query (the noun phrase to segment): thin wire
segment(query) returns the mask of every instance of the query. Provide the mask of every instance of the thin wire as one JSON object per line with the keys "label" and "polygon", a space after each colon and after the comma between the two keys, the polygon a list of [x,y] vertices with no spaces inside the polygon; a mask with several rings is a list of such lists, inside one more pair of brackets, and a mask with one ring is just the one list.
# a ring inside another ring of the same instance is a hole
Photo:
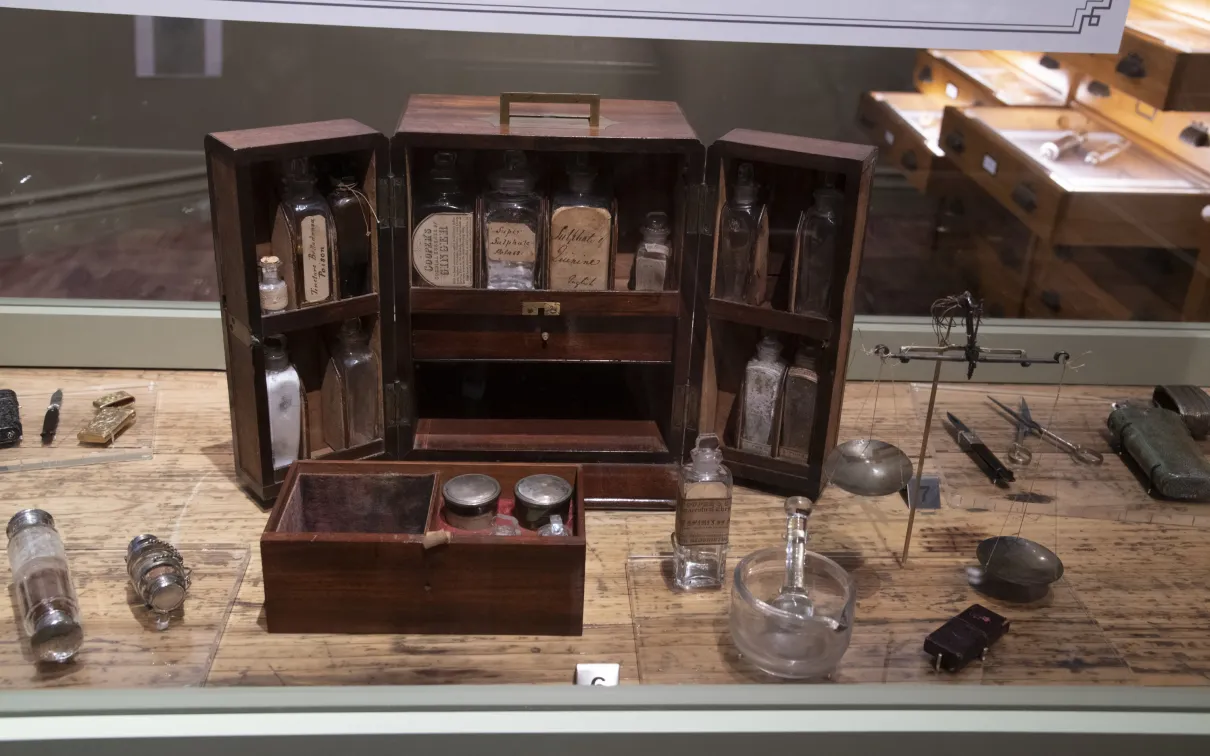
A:
{"label": "thin wire", "polygon": [[[366,195],[356,188],[355,184],[344,182],[339,182],[336,189],[346,190],[353,194],[358,199],[362,209],[363,217],[367,225],[366,236],[371,236],[372,229],[376,229],[380,222],[374,207]],[[370,223],[371,216],[374,220],[373,226]]]}

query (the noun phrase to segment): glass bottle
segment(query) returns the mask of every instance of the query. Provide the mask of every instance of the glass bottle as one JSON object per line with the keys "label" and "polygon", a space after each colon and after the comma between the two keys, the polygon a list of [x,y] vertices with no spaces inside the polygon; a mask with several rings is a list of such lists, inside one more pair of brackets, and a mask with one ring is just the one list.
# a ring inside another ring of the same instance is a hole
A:
{"label": "glass bottle", "polygon": [[771,450],[774,421],[786,365],[781,356],[781,344],[775,335],[766,334],[758,344],[756,354],[746,365],[742,394],[742,410],[740,440],[740,449],[769,456]]}
{"label": "glass bottle", "polygon": [[289,360],[283,335],[265,338],[265,369],[273,467],[277,469],[289,466],[298,458],[301,435],[302,412],[301,405],[302,384],[296,370]]}
{"label": "glass bottle", "polygon": [[800,344],[796,352],[793,365],[786,372],[782,409],[781,435],[778,456],[803,461],[807,459],[814,422],[814,416],[818,391],[818,376],[815,370],[815,356],[812,349],[805,344]]}
{"label": "glass bottle", "polygon": [[430,286],[468,288],[474,286],[474,199],[463,191],[457,169],[457,154],[452,152],[437,152],[434,157],[427,182],[418,188],[412,244],[413,266],[423,283]]}
{"label": "glass bottle", "polygon": [[635,291],[663,291],[671,252],[669,241],[671,230],[668,215],[663,212],[652,212],[647,214],[641,230],[642,240],[636,251],[635,262]]}
{"label": "glass bottle", "polygon": [[611,290],[612,261],[612,216],[610,199],[594,189],[596,174],[585,153],[576,153],[567,167],[568,190],[555,196],[552,203],[548,287],[553,290]]}
{"label": "glass bottle", "polygon": [[813,191],[814,201],[801,228],[798,244],[800,259],[794,311],[801,314],[813,314],[826,317],[828,313],[831,283],[837,254],[836,243],[843,194],[835,188],[829,177],[824,186]]}
{"label": "glass bottle", "polygon": [[762,208],[758,201],[759,188],[754,179],[753,165],[743,162],[738,168],[736,182],[721,213],[718,244],[718,263],[716,297],[737,302],[745,301],[748,280],[753,271],[753,267],[759,220]]}
{"label": "glass bottle", "polygon": [[487,289],[531,290],[537,287],[541,253],[540,221],[542,214],[542,198],[534,192],[535,178],[527,168],[524,152],[514,150],[505,152],[505,166],[490,175],[491,190],[484,197],[484,253]]}
{"label": "glass bottle", "polygon": [[371,211],[368,197],[358,188],[356,178],[350,174],[342,177],[327,198],[333,219],[335,239],[333,248],[337,250],[337,265],[339,272],[339,297],[349,298],[371,293],[371,276],[372,234],[375,229],[374,215]]}
{"label": "glass bottle", "polygon": [[354,447],[371,442],[381,436],[378,429],[379,383],[378,363],[369,343],[369,334],[362,330],[360,320],[350,319],[343,322],[332,357],[341,381],[341,400],[345,422],[347,446]]}
{"label": "glass bottle", "polygon": [[288,284],[292,283],[295,306],[302,307],[329,301],[334,297],[332,258],[336,244],[335,227],[329,206],[317,189],[317,181],[307,158],[295,158],[288,162],[284,171],[282,197],[273,229],[271,241],[274,252],[289,267]]}
{"label": "glass bottle", "polygon": [[722,463],[721,443],[716,435],[708,433],[699,435],[689,463],[682,467],[674,533],[672,539],[674,550],[674,584],[682,590],[721,587],[725,582],[726,561],[733,483],[731,472]]}
{"label": "glass bottle", "polygon": [[20,616],[35,659],[41,662],[65,662],[71,659],[82,645],[83,637],[78,600],[71,577],[64,547],[50,514],[40,509],[26,509],[15,514],[7,524],[8,555]]}
{"label": "glass bottle", "polygon": [[281,277],[280,272],[281,261],[275,256],[265,256],[260,258],[259,263],[260,278],[259,291],[261,306],[264,313],[278,312],[288,308],[289,300],[286,283]]}

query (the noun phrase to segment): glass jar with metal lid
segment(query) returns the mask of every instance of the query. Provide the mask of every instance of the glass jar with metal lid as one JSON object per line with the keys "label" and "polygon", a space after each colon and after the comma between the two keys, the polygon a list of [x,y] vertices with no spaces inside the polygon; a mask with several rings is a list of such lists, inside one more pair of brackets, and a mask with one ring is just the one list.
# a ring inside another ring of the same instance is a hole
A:
{"label": "glass jar with metal lid", "polygon": [[65,550],[51,514],[39,509],[26,509],[15,514],[7,524],[8,555],[17,596],[19,616],[30,639],[33,656],[40,662],[66,662],[76,654],[83,642],[79,603],[69,570]]}
{"label": "glass jar with metal lid", "polygon": [[536,474],[520,479],[515,488],[515,508],[514,512],[522,527],[531,530],[537,530],[550,521],[551,515],[558,514],[567,523],[571,522],[569,515],[572,486],[568,481],[558,476],[549,474]]}
{"label": "glass jar with metal lid", "polygon": [[447,480],[442,489],[444,501],[443,515],[446,522],[453,527],[468,530],[490,530],[496,513],[501,487],[495,479],[486,474],[462,474]]}

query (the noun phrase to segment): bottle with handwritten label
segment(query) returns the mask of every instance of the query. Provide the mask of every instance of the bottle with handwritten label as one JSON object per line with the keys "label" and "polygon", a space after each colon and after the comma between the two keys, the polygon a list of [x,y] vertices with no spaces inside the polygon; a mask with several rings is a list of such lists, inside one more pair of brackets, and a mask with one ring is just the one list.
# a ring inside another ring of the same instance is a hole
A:
{"label": "bottle with handwritten label", "polygon": [[596,172],[585,153],[575,153],[567,165],[567,190],[555,196],[552,203],[548,287],[553,290],[607,290],[611,288],[612,262],[612,216],[609,198],[595,189]]}
{"label": "bottle with handwritten label", "polygon": [[437,287],[468,288],[474,286],[474,199],[463,190],[457,169],[457,154],[453,152],[439,152],[434,155],[432,166],[425,181],[418,188],[412,244],[413,266],[422,284]]}
{"label": "bottle with handwritten label", "polygon": [[525,153],[511,149],[504,154],[504,167],[493,172],[489,178],[491,189],[484,197],[483,224],[483,252],[486,289],[531,290],[537,288],[542,252],[541,235],[542,199],[534,190],[536,178],[527,167]]}
{"label": "bottle with handwritten label", "polygon": [[344,175],[338,182],[328,198],[334,222],[338,253],[339,291],[340,298],[349,298],[371,293],[370,260],[372,248],[372,234],[376,229],[375,217],[368,197],[358,186],[356,178],[351,175]]}
{"label": "bottle with handwritten label", "polygon": [[336,244],[335,226],[328,203],[318,190],[316,177],[306,157],[289,160],[284,168],[282,194],[271,237],[271,243],[274,253],[287,268],[287,281],[292,305],[299,307],[311,306],[332,300],[336,293],[333,277],[332,263]]}
{"label": "bottle with handwritten label", "polygon": [[733,487],[732,473],[722,463],[721,442],[716,434],[706,433],[698,436],[695,448],[691,452],[691,461],[682,467],[672,543],[674,550],[674,584],[682,590],[721,587],[725,582],[726,560]]}
{"label": "bottle with handwritten label", "polygon": [[652,212],[647,215],[641,228],[642,240],[636,251],[635,262],[634,289],[638,291],[664,291],[671,250],[669,239],[671,230],[667,214],[663,212]]}

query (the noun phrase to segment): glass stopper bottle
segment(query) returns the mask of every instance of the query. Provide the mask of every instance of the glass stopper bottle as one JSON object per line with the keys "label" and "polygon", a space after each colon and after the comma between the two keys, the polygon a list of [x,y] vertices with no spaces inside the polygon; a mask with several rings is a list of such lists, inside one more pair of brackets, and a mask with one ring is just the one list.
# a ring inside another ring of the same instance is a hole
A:
{"label": "glass stopper bottle", "polygon": [[828,313],[832,278],[837,253],[836,242],[843,194],[834,187],[829,176],[824,186],[813,191],[814,203],[808,211],[797,245],[800,251],[799,272],[794,305],[795,312],[802,314],[813,314],[826,317]]}
{"label": "glass stopper bottle", "polygon": [[490,175],[491,190],[484,197],[484,269],[486,273],[486,289],[530,290],[537,288],[542,253],[540,221],[542,213],[542,200],[534,190],[535,178],[527,168],[524,152],[512,150],[505,153],[505,166]]}
{"label": "glass stopper bottle", "polygon": [[335,295],[332,264],[333,252],[336,245],[335,226],[329,206],[317,189],[317,180],[306,157],[289,160],[284,169],[282,197],[276,217],[271,239],[273,252],[287,265],[289,272],[287,280],[296,306],[302,307],[330,301]]}
{"label": "glass stopper bottle", "polygon": [[635,262],[635,291],[664,291],[666,277],[671,251],[669,240],[671,230],[668,215],[663,212],[652,212],[647,215],[641,228],[642,240],[636,251]]}
{"label": "glass stopper bottle", "polygon": [[339,296],[344,299],[371,293],[371,274],[372,234],[375,229],[374,214],[369,204],[369,199],[358,187],[356,178],[350,172],[341,177],[335,188],[329,193],[328,198],[334,225],[335,244],[333,248],[337,250],[337,265],[339,272]]}
{"label": "glass stopper bottle", "polygon": [[434,156],[427,182],[418,187],[415,211],[416,225],[413,233],[412,246],[413,266],[422,283],[430,286],[468,288],[474,286],[474,199],[463,190],[457,169],[457,154],[453,152],[438,152]]}
{"label": "glass stopper bottle", "polygon": [[557,194],[552,202],[548,287],[553,290],[607,290],[611,289],[612,263],[612,215],[609,198],[594,188],[596,172],[585,153],[576,153],[566,167],[568,187],[567,191]]}
{"label": "glass stopper bottle", "polygon": [[754,179],[753,165],[743,162],[738,168],[736,180],[721,214],[719,229],[716,297],[737,302],[745,301],[749,279],[753,272],[759,221],[762,208],[758,201],[759,188]]}
{"label": "glass stopper bottle", "polygon": [[758,344],[756,354],[746,365],[742,393],[742,408],[740,442],[740,449],[768,456],[771,452],[775,414],[787,365],[781,356],[782,345],[774,334],[766,334]]}
{"label": "glass stopper bottle", "polygon": [[332,356],[341,380],[343,409],[349,448],[368,443],[381,437],[378,427],[378,408],[379,376],[377,359],[370,346],[368,333],[363,330],[359,319],[350,319],[343,322]]}
{"label": "glass stopper bottle", "polygon": [[818,395],[818,376],[815,370],[815,352],[804,343],[800,343],[795,355],[794,363],[786,372],[782,411],[781,434],[778,456],[803,461],[807,460],[814,423],[815,408]]}
{"label": "glass stopper bottle", "polygon": [[259,261],[260,280],[259,285],[259,292],[262,311],[268,313],[282,311],[288,308],[289,302],[286,283],[280,276],[280,260],[275,256],[263,256]]}
{"label": "glass stopper bottle", "polygon": [[71,577],[64,547],[50,514],[40,509],[26,509],[15,514],[7,524],[8,554],[21,622],[29,638],[34,658],[41,662],[66,662],[76,654],[83,642],[83,632],[80,620],[79,604]]}
{"label": "glass stopper bottle", "polygon": [[296,369],[290,362],[287,354],[284,335],[265,338],[265,367],[272,456],[274,469],[286,467],[298,459],[302,421],[301,400],[302,385]]}
{"label": "glass stopper bottle", "polygon": [[721,445],[716,434],[700,434],[691,453],[691,461],[682,467],[672,544],[674,549],[674,584],[682,590],[720,587],[725,583],[726,562],[733,484],[731,472],[722,463]]}

